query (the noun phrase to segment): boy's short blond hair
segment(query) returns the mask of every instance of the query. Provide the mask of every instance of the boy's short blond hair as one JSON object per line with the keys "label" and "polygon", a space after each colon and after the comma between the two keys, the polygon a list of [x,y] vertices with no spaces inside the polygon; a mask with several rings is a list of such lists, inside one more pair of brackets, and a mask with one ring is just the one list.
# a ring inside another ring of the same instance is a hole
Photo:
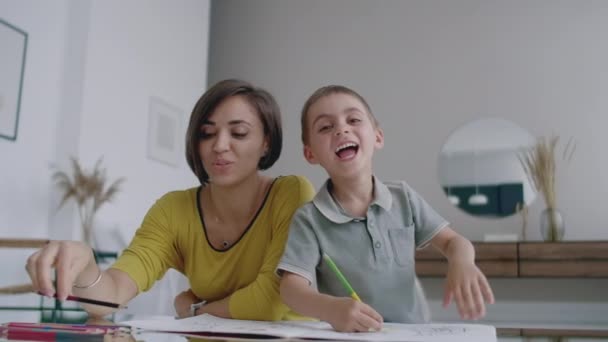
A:
{"label": "boy's short blond hair", "polygon": [[363,97],[355,91],[343,85],[328,85],[318,89],[308,98],[303,107],[301,113],[301,138],[304,145],[308,145],[309,141],[309,128],[307,124],[308,110],[309,112],[311,106],[315,104],[319,100],[324,97],[334,94],[344,94],[352,96],[359,100],[364,106],[375,128],[379,126],[379,122],[373,114],[369,105]]}

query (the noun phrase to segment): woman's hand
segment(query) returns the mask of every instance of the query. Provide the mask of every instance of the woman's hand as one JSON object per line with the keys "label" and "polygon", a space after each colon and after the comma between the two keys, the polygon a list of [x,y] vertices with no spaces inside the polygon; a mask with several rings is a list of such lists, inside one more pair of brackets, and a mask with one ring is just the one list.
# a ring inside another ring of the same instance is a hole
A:
{"label": "woman's hand", "polygon": [[476,320],[485,316],[485,303],[494,303],[494,298],[491,288],[485,276],[474,263],[449,263],[445,287],[443,304],[446,308],[454,298],[461,318],[466,319],[472,319]]}
{"label": "woman's hand", "polygon": [[[100,271],[96,264],[92,249],[87,245],[82,242],[72,241],[51,241],[45,246],[30,256],[27,261],[26,269],[31,279],[34,290],[48,296],[53,296],[56,292],[58,299],[63,300],[69,295],[74,284],[85,286],[94,282],[99,275]],[[56,269],[56,280],[57,288],[55,289],[53,285],[52,274],[52,269]]]}
{"label": "woman's hand", "polygon": [[191,289],[182,292],[175,297],[174,302],[174,307],[178,318],[186,318],[192,316],[190,309],[191,304],[200,302],[199,298],[195,296]]}

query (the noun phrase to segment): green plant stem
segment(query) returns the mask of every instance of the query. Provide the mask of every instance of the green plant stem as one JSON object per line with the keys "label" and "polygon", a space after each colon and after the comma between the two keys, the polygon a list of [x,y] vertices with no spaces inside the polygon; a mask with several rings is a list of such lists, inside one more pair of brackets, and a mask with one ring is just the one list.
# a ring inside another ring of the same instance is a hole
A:
{"label": "green plant stem", "polygon": [[92,205],[86,201],[83,203],[78,205],[78,210],[81,226],[83,237],[84,242],[93,247],[94,241],[92,241],[92,228],[93,218],[95,213],[92,207],[87,209],[87,203],[90,207]]}

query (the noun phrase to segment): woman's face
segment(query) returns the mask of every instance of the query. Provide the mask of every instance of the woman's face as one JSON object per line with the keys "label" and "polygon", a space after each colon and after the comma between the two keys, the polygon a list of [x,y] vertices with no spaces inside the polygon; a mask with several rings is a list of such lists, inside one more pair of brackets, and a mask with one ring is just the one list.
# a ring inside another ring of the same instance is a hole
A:
{"label": "woman's face", "polygon": [[201,127],[201,137],[199,145],[199,151],[203,166],[209,177],[210,184],[229,186],[238,184],[249,177],[258,172],[258,164],[268,147],[268,143],[264,133],[263,124],[257,112],[244,97],[236,95],[226,99],[218,105],[208,119]]}

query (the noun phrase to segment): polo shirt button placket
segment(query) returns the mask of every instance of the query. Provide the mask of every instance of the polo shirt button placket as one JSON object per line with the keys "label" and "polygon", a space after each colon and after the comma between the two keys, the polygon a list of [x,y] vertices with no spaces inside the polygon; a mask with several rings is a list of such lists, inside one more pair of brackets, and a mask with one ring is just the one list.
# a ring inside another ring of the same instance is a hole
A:
{"label": "polo shirt button placket", "polygon": [[[382,245],[382,243],[378,240],[377,239],[374,243],[374,245],[376,249],[380,249]],[[370,228],[374,228],[374,222],[370,220]]]}

